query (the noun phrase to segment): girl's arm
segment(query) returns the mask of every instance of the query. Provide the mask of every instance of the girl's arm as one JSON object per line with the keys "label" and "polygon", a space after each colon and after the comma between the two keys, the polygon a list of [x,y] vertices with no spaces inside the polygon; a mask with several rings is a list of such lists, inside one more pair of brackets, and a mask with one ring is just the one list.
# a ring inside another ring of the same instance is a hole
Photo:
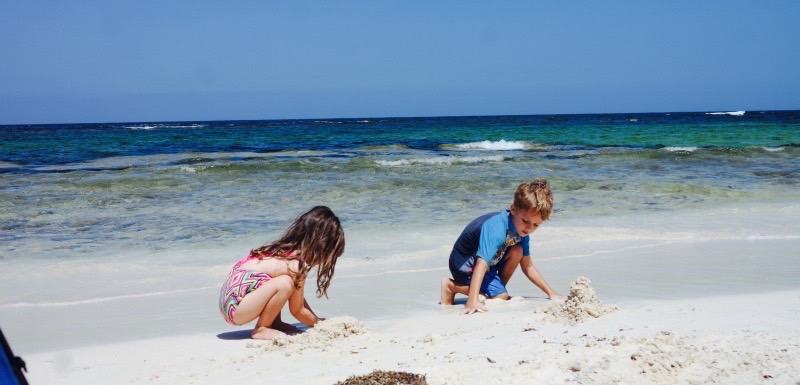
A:
{"label": "girl's arm", "polygon": [[320,320],[312,310],[304,298],[304,289],[305,279],[300,284],[300,288],[296,289],[290,297],[289,300],[289,308],[292,315],[299,321],[308,326],[312,327]]}

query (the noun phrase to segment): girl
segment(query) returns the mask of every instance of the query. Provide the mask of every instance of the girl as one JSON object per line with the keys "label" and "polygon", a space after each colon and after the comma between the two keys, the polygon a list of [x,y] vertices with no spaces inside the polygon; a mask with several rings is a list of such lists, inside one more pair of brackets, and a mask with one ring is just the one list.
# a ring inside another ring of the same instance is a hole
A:
{"label": "girl", "polygon": [[234,265],[221,289],[220,300],[220,311],[227,322],[236,325],[243,325],[257,318],[257,322],[251,334],[252,339],[270,339],[288,332],[298,332],[297,328],[280,320],[281,310],[288,300],[290,313],[299,321],[312,327],[320,320],[310,308],[304,298],[304,285],[307,274],[312,268],[317,267],[317,297],[326,296],[338,257],[343,253],[345,245],[344,233],[339,220],[329,207],[317,206],[298,217],[278,240],[255,249]]}

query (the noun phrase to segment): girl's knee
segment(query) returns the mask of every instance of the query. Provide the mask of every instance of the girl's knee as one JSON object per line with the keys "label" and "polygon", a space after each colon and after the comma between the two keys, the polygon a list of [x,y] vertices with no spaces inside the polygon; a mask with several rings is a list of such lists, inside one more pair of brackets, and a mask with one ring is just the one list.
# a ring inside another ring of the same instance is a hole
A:
{"label": "girl's knee", "polygon": [[275,277],[271,279],[272,284],[273,284],[278,292],[290,292],[295,289],[294,283],[292,278],[286,275]]}

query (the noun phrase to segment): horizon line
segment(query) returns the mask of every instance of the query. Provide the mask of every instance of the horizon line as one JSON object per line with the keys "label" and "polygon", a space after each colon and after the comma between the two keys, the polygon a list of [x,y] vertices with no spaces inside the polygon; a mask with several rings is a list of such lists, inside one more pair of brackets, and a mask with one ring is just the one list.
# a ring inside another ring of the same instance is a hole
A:
{"label": "horizon line", "polygon": [[800,109],[757,110],[709,110],[687,111],[659,111],[637,112],[593,112],[571,113],[545,113],[523,114],[500,114],[478,115],[434,115],[400,116],[327,117],[307,118],[266,118],[244,119],[222,119],[200,120],[152,120],[130,121],[80,122],[38,123],[0,123],[0,127],[13,126],[48,126],[71,125],[137,124],[146,123],[187,123],[210,122],[257,122],[272,121],[276,122],[285,121],[310,121],[343,120],[349,121],[379,119],[423,119],[456,118],[497,117],[551,116],[599,115],[618,115],[635,114],[639,115],[658,114],[676,114],[713,113],[744,112],[744,116],[748,112],[752,113],[800,111]]}

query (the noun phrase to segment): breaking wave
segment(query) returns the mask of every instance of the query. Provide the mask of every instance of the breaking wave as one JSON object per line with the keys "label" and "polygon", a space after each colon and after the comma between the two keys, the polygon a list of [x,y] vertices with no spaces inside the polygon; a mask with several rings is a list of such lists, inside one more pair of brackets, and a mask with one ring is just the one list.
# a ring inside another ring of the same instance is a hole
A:
{"label": "breaking wave", "polygon": [[445,165],[478,163],[489,162],[502,162],[510,157],[499,155],[494,156],[478,157],[477,156],[467,157],[456,157],[444,156],[424,158],[401,159],[397,160],[377,160],[376,163],[385,166],[395,167],[400,166],[425,165]]}
{"label": "breaking wave", "polygon": [[498,141],[491,141],[487,140],[475,142],[464,143],[452,145],[448,145],[442,146],[448,149],[471,150],[507,151],[520,150],[524,150],[534,147],[530,144],[523,141],[507,141],[502,139]]}
{"label": "breaking wave", "polygon": [[742,116],[744,115],[746,111],[740,110],[740,111],[720,112],[714,112],[706,113],[706,115],[723,115],[738,116]]}

